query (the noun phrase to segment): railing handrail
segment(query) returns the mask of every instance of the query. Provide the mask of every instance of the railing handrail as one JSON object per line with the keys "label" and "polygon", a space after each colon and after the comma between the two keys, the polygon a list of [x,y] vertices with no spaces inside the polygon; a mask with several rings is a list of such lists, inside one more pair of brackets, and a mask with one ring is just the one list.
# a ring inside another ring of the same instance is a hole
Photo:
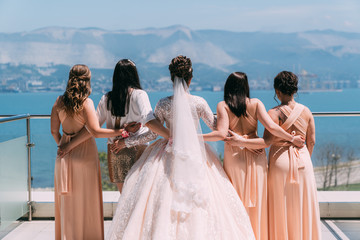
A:
{"label": "railing handrail", "polygon": [[[49,119],[51,115],[49,114],[23,114],[19,115],[0,115],[0,123],[10,122],[12,121],[29,118],[30,119]],[[360,111],[334,111],[332,112],[312,112],[313,116],[318,117],[345,117],[360,116]]]}
{"label": "railing handrail", "polygon": [[[49,119],[51,115],[47,114],[22,114],[20,115],[0,115],[0,122],[1,124],[4,120],[5,119],[15,117],[20,117],[18,118],[17,118],[13,120],[10,121],[12,121],[22,119],[28,118],[35,119]],[[22,118],[19,116],[25,116],[27,117],[22,117]]]}
{"label": "railing handrail", "polygon": [[3,123],[10,122],[18,120],[30,118],[29,117],[32,115],[28,114],[22,114],[18,115],[0,115],[1,116],[0,121],[0,123]]}

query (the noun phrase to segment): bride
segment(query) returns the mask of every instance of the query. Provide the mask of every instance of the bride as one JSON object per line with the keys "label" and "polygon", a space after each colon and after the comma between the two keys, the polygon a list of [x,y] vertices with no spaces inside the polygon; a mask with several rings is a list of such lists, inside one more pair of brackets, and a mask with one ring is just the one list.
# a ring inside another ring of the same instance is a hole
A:
{"label": "bride", "polygon": [[169,140],[159,139],[146,149],[143,154],[128,173],[112,224],[107,235],[107,239],[227,239],[255,239],[247,213],[241,201],[226,175],[216,155],[199,135],[201,131],[199,124],[200,117],[211,128],[216,125],[216,120],[206,101],[201,97],[190,95],[188,90],[192,77],[192,67],[191,60],[182,55],[171,60],[169,68],[174,86],[174,95],[160,100],[155,109],[155,116],[170,129],[172,138]]}

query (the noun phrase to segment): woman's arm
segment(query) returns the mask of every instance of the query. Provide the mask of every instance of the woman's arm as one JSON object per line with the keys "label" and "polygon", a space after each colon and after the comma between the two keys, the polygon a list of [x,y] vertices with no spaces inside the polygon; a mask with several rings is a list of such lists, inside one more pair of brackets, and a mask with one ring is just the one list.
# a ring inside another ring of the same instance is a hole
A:
{"label": "woman's arm", "polygon": [[58,146],[58,155],[61,157],[67,154],[68,153],[77,146],[92,137],[92,136],[89,132],[84,126],[79,133],[73,138],[72,138],[70,142],[66,143],[64,143]]}
{"label": "woman's arm", "polygon": [[199,116],[204,122],[211,130],[215,130],[217,123],[217,118],[213,113],[211,109],[205,99],[199,97],[199,103],[197,106],[198,110],[197,111],[199,115]]}
{"label": "woman's arm", "polygon": [[122,129],[105,129],[100,127],[98,119],[96,115],[96,114],[93,102],[90,98],[87,98],[84,103],[84,117],[86,122],[86,126],[89,131],[94,137],[99,138],[106,138],[113,137],[121,135],[124,130]]}
{"label": "woman's arm", "polygon": [[58,114],[58,109],[57,105],[58,105],[59,98],[58,97],[54,104],[52,108],[51,115],[51,133],[57,145],[58,144],[60,143],[61,136],[60,131],[60,120]]}
{"label": "woman's arm", "polygon": [[[144,116],[148,116],[145,118],[150,120],[145,123],[145,125],[151,130],[144,133],[143,134],[136,136],[131,136],[125,139],[120,139],[114,142],[115,143],[111,145],[111,151],[115,152],[115,153],[119,152],[122,148],[135,146],[140,144],[144,144],[151,141],[156,139],[159,135],[163,136],[166,140],[170,138],[170,133],[169,129],[165,128],[164,125],[164,118],[162,115],[160,108],[162,108],[161,103],[161,99],[157,104],[153,115],[155,118],[151,117],[150,118],[148,113],[142,115]],[[144,101],[145,103],[148,101]]]}
{"label": "woman's arm", "polygon": [[165,138],[165,139],[169,139],[170,137],[170,133],[169,129],[165,128],[161,122],[157,119],[153,119],[145,124],[151,131]]}
{"label": "woman's arm", "polygon": [[309,117],[309,122],[307,131],[306,136],[306,145],[310,154],[311,157],[313,150],[315,143],[315,122],[313,116],[311,112],[307,107],[306,109],[307,113]]}
{"label": "woman's arm", "polygon": [[244,137],[245,136],[241,136],[230,130],[229,131],[229,132],[231,136],[229,137],[227,137],[223,140],[233,146],[244,147],[244,148],[253,149],[261,149],[269,147],[269,144],[262,138],[256,137],[258,138],[253,138],[249,139]]}
{"label": "woman's arm", "polygon": [[[203,134],[204,141],[218,141],[223,140],[227,137],[228,133],[229,125],[229,119],[228,114],[226,110],[226,103],[223,101],[217,104],[217,125],[216,130],[206,134]],[[211,115],[213,115],[212,112]]]}
{"label": "woman's arm", "polygon": [[[136,102],[142,121],[140,121],[152,131],[157,134],[167,139],[170,137],[170,133],[168,129],[163,126],[164,121],[160,121],[156,119],[156,114],[159,115],[159,114],[156,110],[155,112],[155,116],[153,111],[152,110],[150,102],[147,93],[144,91],[139,91],[139,93],[136,98]],[[158,108],[158,104],[157,103],[156,108]]]}
{"label": "woman's arm", "polygon": [[270,116],[267,113],[265,108],[263,104],[260,100],[258,100],[256,113],[259,120],[268,131],[272,134],[288,141],[299,147],[303,146],[305,141],[299,136],[292,136],[292,135],[288,133],[272,120]]}

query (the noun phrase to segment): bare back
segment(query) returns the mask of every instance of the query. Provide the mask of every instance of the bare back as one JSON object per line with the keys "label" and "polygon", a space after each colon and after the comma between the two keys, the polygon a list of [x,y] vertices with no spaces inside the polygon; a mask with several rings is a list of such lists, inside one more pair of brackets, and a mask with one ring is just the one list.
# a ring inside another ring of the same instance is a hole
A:
{"label": "bare back", "polygon": [[256,111],[257,113],[257,106],[258,100],[256,99],[250,99],[248,98],[246,102],[246,110],[247,116],[244,116],[238,117],[231,111],[229,107],[225,104],[225,108],[227,112],[229,119],[229,129],[235,132],[240,135],[248,135],[249,137],[253,137],[257,136],[257,123],[258,121]]}
{"label": "bare back", "polygon": [[83,111],[72,116],[69,116],[63,108],[63,104],[61,99],[60,97],[57,101],[56,108],[57,113],[62,126],[63,131],[66,133],[71,134],[79,132],[84,126],[85,124],[85,120],[83,116]]}

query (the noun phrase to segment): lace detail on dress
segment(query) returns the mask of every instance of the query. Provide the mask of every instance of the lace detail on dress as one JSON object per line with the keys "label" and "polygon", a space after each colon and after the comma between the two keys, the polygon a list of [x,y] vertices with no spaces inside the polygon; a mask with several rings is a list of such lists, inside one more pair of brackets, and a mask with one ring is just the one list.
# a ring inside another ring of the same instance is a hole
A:
{"label": "lace detail on dress", "polygon": [[134,136],[131,136],[125,139],[125,144],[127,148],[128,148],[142,144],[143,144],[147,143],[156,139],[158,135],[157,134],[153,132],[149,129],[148,131],[142,134]]}
{"label": "lace detail on dress", "polygon": [[[214,115],[206,101],[202,97],[190,95],[189,103],[190,103],[193,116],[195,117],[194,121],[198,122],[201,117],[207,126],[212,130],[216,128],[217,120],[216,116]],[[161,123],[165,122],[166,126],[170,129],[172,122],[172,97],[167,97],[160,100],[157,104],[154,112],[155,116]]]}

